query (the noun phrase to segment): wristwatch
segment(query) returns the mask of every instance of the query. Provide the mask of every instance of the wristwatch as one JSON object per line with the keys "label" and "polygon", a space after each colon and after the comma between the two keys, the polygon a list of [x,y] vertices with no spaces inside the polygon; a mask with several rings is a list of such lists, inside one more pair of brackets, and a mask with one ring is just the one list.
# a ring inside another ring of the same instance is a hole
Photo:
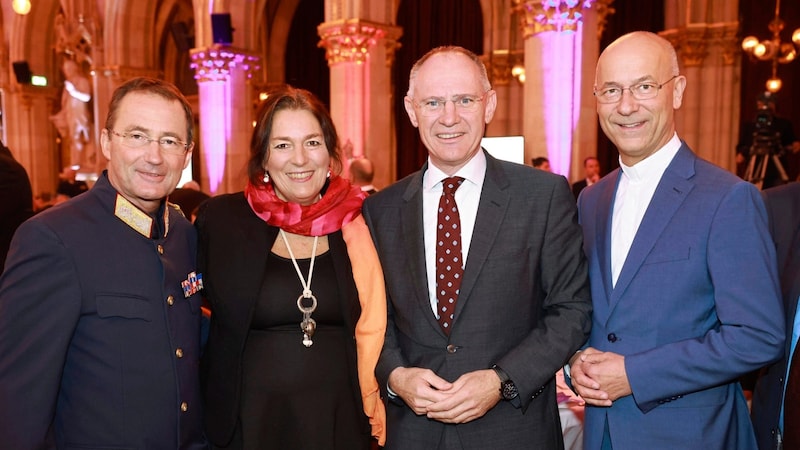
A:
{"label": "wristwatch", "polygon": [[507,401],[515,399],[518,395],[518,391],[516,386],[505,371],[496,365],[494,365],[490,368],[494,370],[500,379],[500,393],[502,398]]}

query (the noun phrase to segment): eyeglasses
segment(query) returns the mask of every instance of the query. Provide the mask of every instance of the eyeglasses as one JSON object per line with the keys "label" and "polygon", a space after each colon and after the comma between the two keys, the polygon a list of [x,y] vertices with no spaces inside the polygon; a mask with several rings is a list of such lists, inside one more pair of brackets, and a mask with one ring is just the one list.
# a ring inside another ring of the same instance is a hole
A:
{"label": "eyeglasses", "polygon": [[124,145],[133,148],[141,148],[147,146],[153,142],[157,142],[161,150],[168,153],[179,155],[185,154],[189,147],[189,144],[172,137],[164,137],[156,139],[152,138],[141,132],[136,131],[128,133],[120,133],[109,129],[109,133],[121,138]]}
{"label": "eyeglasses", "polygon": [[599,90],[594,90],[593,93],[599,103],[608,104],[619,102],[623,96],[623,91],[628,90],[633,97],[638,100],[648,100],[656,97],[663,86],[667,84],[680,75],[675,75],[668,80],[660,84],[650,81],[638,83],[628,87],[621,87],[612,85]]}
{"label": "eyeglasses", "polygon": [[456,109],[461,112],[473,112],[477,110],[479,105],[486,97],[487,91],[482,96],[468,95],[467,94],[455,96],[450,100],[438,97],[433,97],[425,99],[419,102],[412,100],[415,105],[419,108],[421,114],[427,116],[435,116],[441,114],[444,110],[447,102],[452,101]]}

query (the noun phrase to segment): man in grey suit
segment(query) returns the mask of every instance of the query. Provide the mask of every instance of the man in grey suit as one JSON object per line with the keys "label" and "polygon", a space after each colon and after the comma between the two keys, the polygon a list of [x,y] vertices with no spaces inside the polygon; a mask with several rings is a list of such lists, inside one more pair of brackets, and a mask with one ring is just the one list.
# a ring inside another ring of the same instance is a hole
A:
{"label": "man in grey suit", "polygon": [[[485,66],[474,53],[459,47],[440,47],[423,56],[411,70],[408,94],[404,100],[406,110],[428,151],[428,160],[421,170],[366,199],[363,214],[372,232],[386,277],[389,314],[385,345],[376,370],[379,382],[388,392],[386,449],[562,449],[563,445],[557,407],[554,374],[589,335],[591,311],[586,264],[574,200],[565,178],[521,165],[496,160],[480,148],[480,140],[495,111],[497,98],[487,78]],[[455,232],[445,239],[437,235],[437,225],[452,218],[447,227]],[[453,273],[446,273],[438,260],[453,259]],[[460,243],[449,256],[439,255],[437,249]],[[436,282],[453,276],[455,287]],[[452,289],[448,300],[438,298]],[[437,214],[440,207],[450,214]]]}

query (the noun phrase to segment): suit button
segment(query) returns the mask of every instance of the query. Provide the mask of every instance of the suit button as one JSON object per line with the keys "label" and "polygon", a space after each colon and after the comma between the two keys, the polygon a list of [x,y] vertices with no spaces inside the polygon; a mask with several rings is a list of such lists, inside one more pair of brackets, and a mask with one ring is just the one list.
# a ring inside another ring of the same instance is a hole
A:
{"label": "suit button", "polygon": [[186,402],[182,402],[180,406],[181,411],[184,412],[188,411],[188,403]]}
{"label": "suit button", "polygon": [[163,246],[159,244],[157,247],[157,250],[160,255],[163,255],[164,251],[164,250]]}
{"label": "suit button", "polygon": [[456,353],[459,347],[455,345],[451,344],[450,344],[446,347],[446,351],[449,353]]}
{"label": "suit button", "polygon": [[183,352],[181,348],[177,348],[175,352],[177,358],[182,358],[183,356]]}
{"label": "suit button", "polygon": [[617,341],[618,339],[615,333],[609,333],[607,337],[608,341],[613,343]]}
{"label": "suit button", "polygon": [[171,295],[169,295],[166,300],[167,304],[170,306],[172,306],[174,303],[174,297]]}

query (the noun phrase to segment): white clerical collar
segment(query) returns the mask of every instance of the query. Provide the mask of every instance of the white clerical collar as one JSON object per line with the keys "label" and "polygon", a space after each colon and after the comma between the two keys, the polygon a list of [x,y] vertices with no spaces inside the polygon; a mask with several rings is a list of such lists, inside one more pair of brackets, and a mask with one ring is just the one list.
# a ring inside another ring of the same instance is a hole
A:
{"label": "white clerical collar", "polygon": [[681,142],[676,132],[672,138],[661,148],[646,158],[631,166],[624,165],[620,156],[619,163],[621,169],[628,178],[632,181],[660,179],[669,164],[677,153],[681,146]]}

